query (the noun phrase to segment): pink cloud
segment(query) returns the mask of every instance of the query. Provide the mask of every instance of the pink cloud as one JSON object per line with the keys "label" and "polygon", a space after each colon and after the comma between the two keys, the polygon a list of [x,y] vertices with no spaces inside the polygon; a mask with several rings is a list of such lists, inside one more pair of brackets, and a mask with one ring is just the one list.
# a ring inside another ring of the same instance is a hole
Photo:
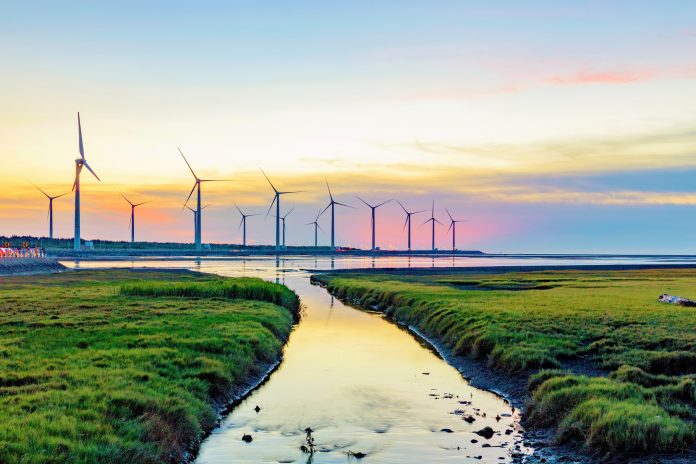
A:
{"label": "pink cloud", "polygon": [[556,84],[571,85],[598,84],[623,84],[650,80],[658,77],[657,73],[652,70],[631,70],[629,71],[584,71],[569,75],[562,76],[556,75],[546,80]]}

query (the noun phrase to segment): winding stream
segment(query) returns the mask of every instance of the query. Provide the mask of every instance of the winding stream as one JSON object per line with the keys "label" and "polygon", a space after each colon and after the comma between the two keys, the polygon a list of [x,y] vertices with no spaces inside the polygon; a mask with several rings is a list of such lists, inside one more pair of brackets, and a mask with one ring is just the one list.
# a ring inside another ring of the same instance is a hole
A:
{"label": "winding stream", "polygon": [[[257,276],[286,284],[297,292],[304,306],[303,318],[292,333],[284,352],[283,361],[265,382],[247,396],[203,443],[196,462],[200,464],[235,463],[345,463],[353,460],[351,453],[365,453],[364,462],[394,463],[511,462],[513,453],[530,453],[523,446],[518,414],[500,397],[469,385],[456,370],[406,330],[387,321],[380,315],[354,309],[336,300],[322,288],[310,284],[307,268],[406,267],[406,262],[394,259],[344,258],[333,260],[326,258],[296,257],[278,260],[271,258],[181,261],[157,260],[65,263],[80,268],[119,267],[187,268],[228,276]],[[307,426],[312,429],[317,451],[313,456],[300,452],[300,446],[305,443]],[[462,266],[461,258],[434,258],[432,266]],[[496,433],[488,440],[474,432],[490,426]],[[430,266],[431,258],[422,257],[413,266]],[[251,443],[242,442],[244,433],[254,437]],[[504,264],[519,264],[506,259]],[[464,417],[474,417],[471,424]]]}

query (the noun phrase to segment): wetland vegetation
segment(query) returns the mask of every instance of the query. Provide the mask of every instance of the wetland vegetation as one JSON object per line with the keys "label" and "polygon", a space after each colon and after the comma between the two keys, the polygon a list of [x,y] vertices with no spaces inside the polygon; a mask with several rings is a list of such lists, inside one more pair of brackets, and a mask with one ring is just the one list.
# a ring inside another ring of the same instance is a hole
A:
{"label": "wetland vegetation", "polygon": [[0,462],[45,463],[153,463],[182,461],[217,421],[219,409],[277,361],[299,310],[299,298],[288,288],[256,279],[233,279],[187,272],[110,270],[71,272],[46,276],[0,278],[0,458]]}
{"label": "wetland vegetation", "polygon": [[696,312],[693,308],[662,304],[657,301],[659,295],[666,292],[687,297],[696,297],[696,269],[658,269],[611,271],[549,271],[482,274],[441,270],[425,273],[342,273],[318,275],[313,278],[339,298],[370,309],[377,309],[446,346],[456,355],[472,357],[486,362],[490,368],[510,376],[523,376],[529,378],[529,395],[525,416],[531,425],[555,428],[557,442],[580,442],[593,452],[680,451],[691,448],[696,437]]}

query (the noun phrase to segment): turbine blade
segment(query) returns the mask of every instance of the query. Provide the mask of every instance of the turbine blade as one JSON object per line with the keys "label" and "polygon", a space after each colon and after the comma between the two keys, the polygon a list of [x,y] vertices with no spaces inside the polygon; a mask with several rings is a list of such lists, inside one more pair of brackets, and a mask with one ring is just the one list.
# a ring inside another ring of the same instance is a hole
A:
{"label": "turbine blade", "polygon": [[446,207],[445,210],[450,219],[450,220],[454,221],[453,217],[452,216]]}
{"label": "turbine blade", "polygon": [[134,205],[132,206],[137,207],[151,202],[151,200],[149,200],[144,202],[142,202]]}
{"label": "turbine blade", "polygon": [[129,216],[129,221],[128,228],[130,231],[132,221],[132,217]]}
{"label": "turbine blade", "polygon": [[86,161],[83,161],[84,167],[86,167],[91,174],[99,181],[101,181],[101,180],[98,175],[94,172]]}
{"label": "turbine blade", "polygon": [[212,205],[210,204],[204,206],[200,209],[205,209],[210,206]]}
{"label": "turbine blade", "polygon": [[441,223],[438,219],[434,218],[433,219],[434,221],[442,225],[445,225]]}
{"label": "turbine blade", "polygon": [[282,218],[284,219],[288,216],[293,212],[295,208],[294,207],[290,209]]}
{"label": "turbine blade", "polygon": [[357,194],[356,196],[357,198],[367,206],[371,208],[372,208],[372,205],[371,205],[364,200],[360,197]]}
{"label": "turbine blade", "polygon": [[396,200],[397,202],[404,211],[406,214],[410,214],[409,213],[401,202],[398,199]]}
{"label": "turbine blade", "polygon": [[277,199],[277,195],[278,194],[274,195],[272,202],[270,205],[266,214],[266,219],[270,213],[271,210]]}
{"label": "turbine blade", "polygon": [[39,187],[33,183],[29,182],[42,193],[48,198],[50,199],[51,197],[44,191]]}
{"label": "turbine blade", "polygon": [[425,210],[417,210],[419,211],[415,211],[410,214],[417,214],[427,211]]}
{"label": "turbine blade", "polygon": [[234,205],[241,215],[244,216],[244,214],[241,210],[236,203],[237,202],[233,202]]}
{"label": "turbine blade", "polygon": [[402,229],[402,231],[405,230],[406,227],[409,221],[409,217],[410,217],[407,213],[406,221],[405,219],[404,225]]}
{"label": "turbine blade", "polygon": [[189,163],[183,153],[178,146],[177,148],[181,155],[184,160],[189,168],[193,176],[198,180],[198,179],[190,164]]}
{"label": "turbine blade", "polygon": [[262,168],[261,171],[264,176],[275,192],[278,193],[278,191],[272,183],[268,177],[263,170]]}
{"label": "turbine blade", "polygon": [[193,187],[185,202],[184,201],[184,206],[187,206],[187,204],[196,188],[199,185],[197,184],[199,183],[195,182]]}
{"label": "turbine blade", "polygon": [[452,228],[455,221],[452,221],[452,222],[447,230],[448,233]]}
{"label": "turbine blade", "polygon": [[77,113],[78,117],[78,122],[79,142],[79,152],[83,161],[85,158],[84,154],[83,141],[81,126],[80,114],[79,112]]}
{"label": "turbine blade", "polygon": [[281,192],[277,192],[282,195],[283,194],[292,194],[299,193],[303,193],[306,191],[285,191]]}
{"label": "turbine blade", "polygon": [[356,208],[350,205],[346,204],[345,204],[338,202],[334,202],[334,204],[341,206],[347,207],[350,208],[354,209]]}
{"label": "turbine blade", "polygon": [[321,226],[317,223],[315,222],[317,228],[323,232],[323,230]]}
{"label": "turbine blade", "polygon": [[327,179],[325,178],[326,183],[328,192],[329,193],[331,202],[333,202],[333,198],[332,193],[330,189],[330,187]]}
{"label": "turbine blade", "polygon": [[230,179],[200,179],[200,182],[231,182],[234,180]]}
{"label": "turbine blade", "polygon": [[58,195],[52,198],[56,199],[64,196],[65,196],[71,193],[72,192],[67,192],[60,195]]}
{"label": "turbine blade", "polygon": [[433,219],[429,219],[427,220],[421,224],[422,225],[420,226],[425,225]]}
{"label": "turbine blade", "polygon": [[321,210],[317,217],[317,219],[327,210],[328,210],[332,203],[330,203],[322,210]]}
{"label": "turbine blade", "polygon": [[392,201],[392,199],[385,201],[375,206],[374,208],[377,208],[383,205]]}
{"label": "turbine blade", "polygon": [[124,200],[128,202],[132,207],[133,205],[133,203],[129,200],[122,194],[120,192],[120,194]]}
{"label": "turbine blade", "polygon": [[74,192],[75,190],[77,185],[77,181],[82,169],[82,165],[78,165],[76,175],[72,189]]}
{"label": "turbine blade", "polygon": [[244,220],[244,215],[240,221],[238,228],[238,230],[241,229],[243,223],[245,219]]}

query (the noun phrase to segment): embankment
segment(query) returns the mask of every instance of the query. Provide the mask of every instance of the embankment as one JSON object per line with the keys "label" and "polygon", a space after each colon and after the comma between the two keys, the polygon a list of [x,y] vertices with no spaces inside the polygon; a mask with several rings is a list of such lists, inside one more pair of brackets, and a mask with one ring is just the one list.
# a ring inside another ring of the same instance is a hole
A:
{"label": "embankment", "polygon": [[55,259],[47,258],[8,258],[6,259],[0,259],[0,276],[23,275],[43,274],[61,272],[68,270]]}

